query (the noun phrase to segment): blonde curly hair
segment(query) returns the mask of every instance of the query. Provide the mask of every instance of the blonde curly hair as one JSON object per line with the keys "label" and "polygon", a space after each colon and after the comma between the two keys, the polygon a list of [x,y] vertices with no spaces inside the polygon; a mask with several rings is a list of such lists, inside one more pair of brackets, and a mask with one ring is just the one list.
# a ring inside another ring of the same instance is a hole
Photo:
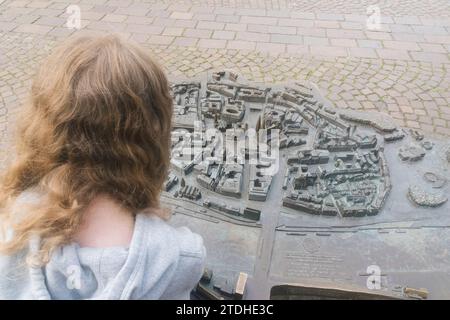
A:
{"label": "blonde curly hair", "polygon": [[[25,248],[32,236],[39,236],[41,240],[40,254],[43,262],[47,262],[53,248],[70,242],[81,222],[82,212],[96,195],[106,194],[134,213],[150,208],[158,208],[160,193],[169,167],[172,102],[168,81],[161,67],[141,48],[115,35],[99,36],[84,35],[72,38],[54,50],[48,59],[42,66],[33,82],[30,98],[20,122],[14,162],[6,171],[0,183],[0,216],[14,236],[8,241],[0,244],[0,252],[10,254]],[[38,206],[21,218],[16,217],[9,205],[23,192],[34,188],[40,189],[45,196]]]}

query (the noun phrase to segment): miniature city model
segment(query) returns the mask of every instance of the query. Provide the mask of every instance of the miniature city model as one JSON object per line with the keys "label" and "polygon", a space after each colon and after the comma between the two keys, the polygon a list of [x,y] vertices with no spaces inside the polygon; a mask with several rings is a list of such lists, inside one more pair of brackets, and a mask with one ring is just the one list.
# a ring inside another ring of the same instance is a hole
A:
{"label": "miniature city model", "polygon": [[[265,201],[269,192],[284,193],[282,205],[306,213],[324,215],[354,216],[375,215],[381,210],[391,188],[389,173],[384,154],[383,142],[378,140],[376,135],[366,133],[342,119],[337,112],[313,97],[312,89],[297,83],[280,90],[271,90],[240,85],[234,81],[238,75],[225,72],[216,72],[209,78],[204,88],[197,82],[176,83],[172,86],[175,107],[174,130],[172,140],[172,172],[168,179],[168,185],[173,185],[174,174],[188,177],[192,176],[191,182],[200,188],[213,191],[218,197],[225,196],[246,200]],[[257,133],[263,129],[279,132],[279,147],[286,154],[287,164],[284,175],[283,190],[271,191],[272,175],[265,175],[261,169],[273,165],[260,157],[253,163],[248,164],[249,157],[245,142],[249,128],[255,128]],[[217,200],[188,196],[192,200],[202,201],[203,205],[237,216],[245,216],[238,208],[229,208],[219,204]],[[238,147],[237,153],[229,152],[227,146]],[[223,132],[225,139],[217,137]],[[178,192],[177,196],[183,196],[184,192]],[[208,136],[209,129],[215,130]]]}
{"label": "miniature city model", "polygon": [[[208,269],[215,274],[208,291],[208,297],[234,298],[235,281],[241,273],[248,274],[249,297],[267,298],[269,285],[296,282],[315,277],[332,281],[343,273],[353,272],[344,277],[354,284],[362,281],[352,277],[367,266],[343,249],[351,237],[362,237],[351,244],[352,250],[366,252],[363,245],[387,246],[385,250],[407,250],[405,243],[392,245],[379,237],[393,230],[405,230],[405,223],[412,223],[424,233],[433,231],[421,227],[450,228],[448,212],[448,144],[445,140],[427,139],[420,131],[402,129],[388,116],[382,113],[339,109],[323,97],[315,85],[307,82],[294,82],[270,87],[252,85],[233,71],[215,71],[193,81],[176,81],[171,84],[174,106],[171,169],[164,187],[162,202],[173,208],[175,225],[187,225],[204,237],[208,252]],[[330,266],[327,256],[316,254],[322,251],[343,255]],[[450,232],[439,239],[438,247],[450,244]],[[338,241],[331,241],[331,236],[340,237]]]}

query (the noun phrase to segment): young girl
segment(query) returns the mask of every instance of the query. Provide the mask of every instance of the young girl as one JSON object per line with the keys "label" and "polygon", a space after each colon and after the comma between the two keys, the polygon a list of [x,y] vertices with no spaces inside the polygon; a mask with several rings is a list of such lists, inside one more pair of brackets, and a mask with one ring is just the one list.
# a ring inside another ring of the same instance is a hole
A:
{"label": "young girl", "polygon": [[0,182],[0,299],[186,299],[202,275],[205,256],[205,249],[201,237],[192,233],[186,228],[174,229],[165,222],[169,215],[159,205],[160,192],[168,170],[169,162],[172,103],[167,79],[160,67],[149,55],[138,47],[115,36],[110,35],[101,37],[83,36],[72,39],[55,50],[42,67],[33,83],[30,100],[23,118],[19,119],[20,128],[16,148],[17,155]]}

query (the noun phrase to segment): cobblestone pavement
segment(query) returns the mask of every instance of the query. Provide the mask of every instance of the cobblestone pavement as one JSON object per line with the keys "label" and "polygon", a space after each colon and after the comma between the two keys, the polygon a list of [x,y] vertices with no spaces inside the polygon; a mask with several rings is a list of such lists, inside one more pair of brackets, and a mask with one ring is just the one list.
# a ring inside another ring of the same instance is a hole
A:
{"label": "cobblestone pavement", "polygon": [[[3,144],[10,139],[15,116],[28,91],[31,77],[39,63],[53,46],[75,32],[117,32],[148,47],[173,77],[191,77],[212,68],[228,68],[237,70],[251,81],[269,83],[300,79],[308,79],[317,83],[330,100],[341,108],[386,111],[402,125],[438,135],[450,136],[450,2],[446,0],[422,1],[418,0],[386,1],[364,0],[360,1],[300,0],[295,1],[279,0],[153,0],[141,1],[119,0],[58,0],[52,1],[0,0],[0,130]],[[66,7],[76,4],[81,8],[82,31],[68,30]],[[369,30],[366,26],[368,5],[379,5],[382,25],[380,30]]]}

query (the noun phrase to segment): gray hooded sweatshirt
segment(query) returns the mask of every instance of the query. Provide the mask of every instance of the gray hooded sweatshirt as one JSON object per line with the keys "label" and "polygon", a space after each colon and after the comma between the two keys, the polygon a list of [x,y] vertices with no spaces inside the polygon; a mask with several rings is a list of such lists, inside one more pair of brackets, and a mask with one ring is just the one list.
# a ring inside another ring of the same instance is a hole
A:
{"label": "gray hooded sweatshirt", "polygon": [[25,258],[29,253],[35,251],[39,244],[39,240],[35,239],[30,242],[30,248],[12,256],[0,256],[0,299],[189,299],[190,292],[195,286],[202,275],[206,253],[202,238],[185,227],[176,229],[157,217],[141,213],[136,216],[133,236],[129,247],[90,248],[82,247],[75,243],[60,247],[53,253],[49,262],[44,266],[37,267],[26,263]]}

